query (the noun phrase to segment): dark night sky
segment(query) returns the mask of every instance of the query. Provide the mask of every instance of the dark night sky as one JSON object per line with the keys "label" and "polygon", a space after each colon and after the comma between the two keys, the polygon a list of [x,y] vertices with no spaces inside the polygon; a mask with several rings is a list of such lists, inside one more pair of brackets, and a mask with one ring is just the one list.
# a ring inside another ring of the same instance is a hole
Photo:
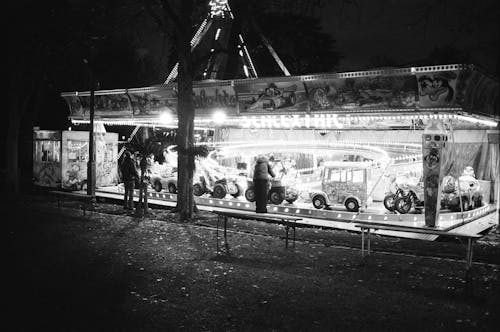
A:
{"label": "dark night sky", "polygon": [[362,69],[371,56],[384,55],[395,60],[398,65],[426,58],[435,47],[450,46],[470,54],[472,62],[483,67],[491,74],[495,73],[498,54],[499,30],[498,1],[494,0],[376,0],[357,0],[355,1],[326,1],[326,5],[322,12],[324,30],[332,33],[337,42],[337,48],[344,56],[339,68],[340,71]]}
{"label": "dark night sky", "polygon": [[[417,62],[422,65],[428,64],[429,56],[434,48],[450,48],[470,56],[469,62],[478,65],[494,76],[497,70],[499,37],[498,0],[368,0],[325,0],[321,9],[315,11],[320,18],[324,31],[330,34],[336,42],[336,50],[343,56],[336,71],[353,71],[366,69],[372,66],[370,57],[383,56],[394,60],[395,65],[404,66]],[[162,38],[154,33],[156,28],[153,23],[145,32],[136,31],[144,45],[144,51],[153,53],[157,56],[161,55]],[[163,77],[168,75],[167,69]],[[288,1],[281,1],[282,5]],[[230,0],[232,2],[241,0]]]}

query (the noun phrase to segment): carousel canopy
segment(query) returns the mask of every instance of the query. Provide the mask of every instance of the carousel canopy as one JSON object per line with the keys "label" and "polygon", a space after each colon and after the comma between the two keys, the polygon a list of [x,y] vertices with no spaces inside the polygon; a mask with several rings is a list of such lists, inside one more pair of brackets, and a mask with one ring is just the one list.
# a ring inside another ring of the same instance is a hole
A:
{"label": "carousel canopy", "polygon": [[[290,126],[309,126],[314,122],[326,121],[334,124],[338,119],[355,117],[359,120],[368,119],[378,116],[384,116],[388,119],[401,117],[414,119],[421,116],[466,117],[495,126],[500,118],[498,111],[499,82],[478,71],[473,65],[450,64],[446,65],[351,72],[282,77],[254,78],[250,79],[194,82],[193,96],[198,124],[212,125],[223,122],[228,125],[244,126],[253,121],[267,121],[270,128],[284,121]],[[177,87],[176,82],[152,87],[95,91],[95,118],[105,123],[116,124],[144,124],[163,125],[177,117]],[[70,107],[70,119],[75,122],[89,121],[90,91],[79,92],[66,92],[61,94]]]}

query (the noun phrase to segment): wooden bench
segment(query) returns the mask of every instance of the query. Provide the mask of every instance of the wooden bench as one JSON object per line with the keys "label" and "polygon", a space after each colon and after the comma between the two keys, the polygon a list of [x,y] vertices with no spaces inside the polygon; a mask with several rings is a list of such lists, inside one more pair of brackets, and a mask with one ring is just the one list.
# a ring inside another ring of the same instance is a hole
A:
{"label": "wooden bench", "polygon": [[83,212],[83,216],[84,215],[86,214],[87,206],[91,206],[92,202],[95,200],[95,196],[93,196],[81,193],[64,191],[50,191],[50,193],[56,196],[58,204],[58,208],[62,207],[61,206],[60,202],[62,197],[67,197],[71,199],[76,200],[81,202],[81,208]]}
{"label": "wooden bench", "polygon": [[[418,228],[407,226],[403,226],[391,225],[383,223],[369,222],[356,222],[354,226],[360,228],[362,235],[361,253],[364,258],[365,254],[365,237],[366,239],[366,249],[367,255],[370,255],[370,230],[382,230],[411,233],[415,233],[448,237],[452,237],[460,239],[467,239],[466,266],[467,271],[469,271],[472,265],[473,245],[478,239],[482,237],[481,235],[460,233],[458,232],[438,230],[430,228]],[[366,231],[366,237],[364,236]]]}
{"label": "wooden bench", "polygon": [[227,240],[227,222],[229,218],[232,218],[244,220],[252,220],[283,225],[285,226],[286,233],[285,242],[285,247],[288,248],[289,231],[291,227],[293,230],[293,246],[295,247],[296,222],[303,219],[301,218],[283,215],[264,213],[266,214],[248,213],[228,212],[222,211],[218,211],[214,210],[211,212],[217,215],[217,252],[219,252],[219,224],[222,219],[224,227],[224,240],[226,251],[229,251],[229,248]]}

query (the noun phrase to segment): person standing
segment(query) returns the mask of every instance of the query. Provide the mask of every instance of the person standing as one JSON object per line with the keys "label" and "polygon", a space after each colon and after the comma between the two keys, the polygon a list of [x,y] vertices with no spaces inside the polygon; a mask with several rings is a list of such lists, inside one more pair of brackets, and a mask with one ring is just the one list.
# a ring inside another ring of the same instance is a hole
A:
{"label": "person standing", "polygon": [[122,179],[124,183],[125,190],[124,197],[124,209],[129,210],[133,210],[133,198],[135,183],[139,176],[136,168],[135,163],[132,159],[129,151],[124,152],[124,160],[123,160],[120,168],[122,175]]}
{"label": "person standing", "polygon": [[272,178],[276,177],[266,157],[262,156],[256,160],[256,163],[254,169],[253,179],[255,192],[256,210],[257,213],[267,213],[268,188],[269,174]]}

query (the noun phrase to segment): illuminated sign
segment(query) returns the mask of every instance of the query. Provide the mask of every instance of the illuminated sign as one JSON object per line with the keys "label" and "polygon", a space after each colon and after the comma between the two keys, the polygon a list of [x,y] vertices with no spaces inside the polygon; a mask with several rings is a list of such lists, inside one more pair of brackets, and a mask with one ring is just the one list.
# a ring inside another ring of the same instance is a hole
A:
{"label": "illuminated sign", "polygon": [[339,122],[338,117],[334,114],[319,114],[314,116],[308,115],[301,116],[299,115],[290,115],[268,116],[243,116],[240,123],[243,128],[342,128],[343,124]]}
{"label": "illuminated sign", "polygon": [[228,4],[228,0],[211,0],[209,3],[210,9],[210,13],[211,17],[218,16],[224,16],[224,10],[226,10]]}

